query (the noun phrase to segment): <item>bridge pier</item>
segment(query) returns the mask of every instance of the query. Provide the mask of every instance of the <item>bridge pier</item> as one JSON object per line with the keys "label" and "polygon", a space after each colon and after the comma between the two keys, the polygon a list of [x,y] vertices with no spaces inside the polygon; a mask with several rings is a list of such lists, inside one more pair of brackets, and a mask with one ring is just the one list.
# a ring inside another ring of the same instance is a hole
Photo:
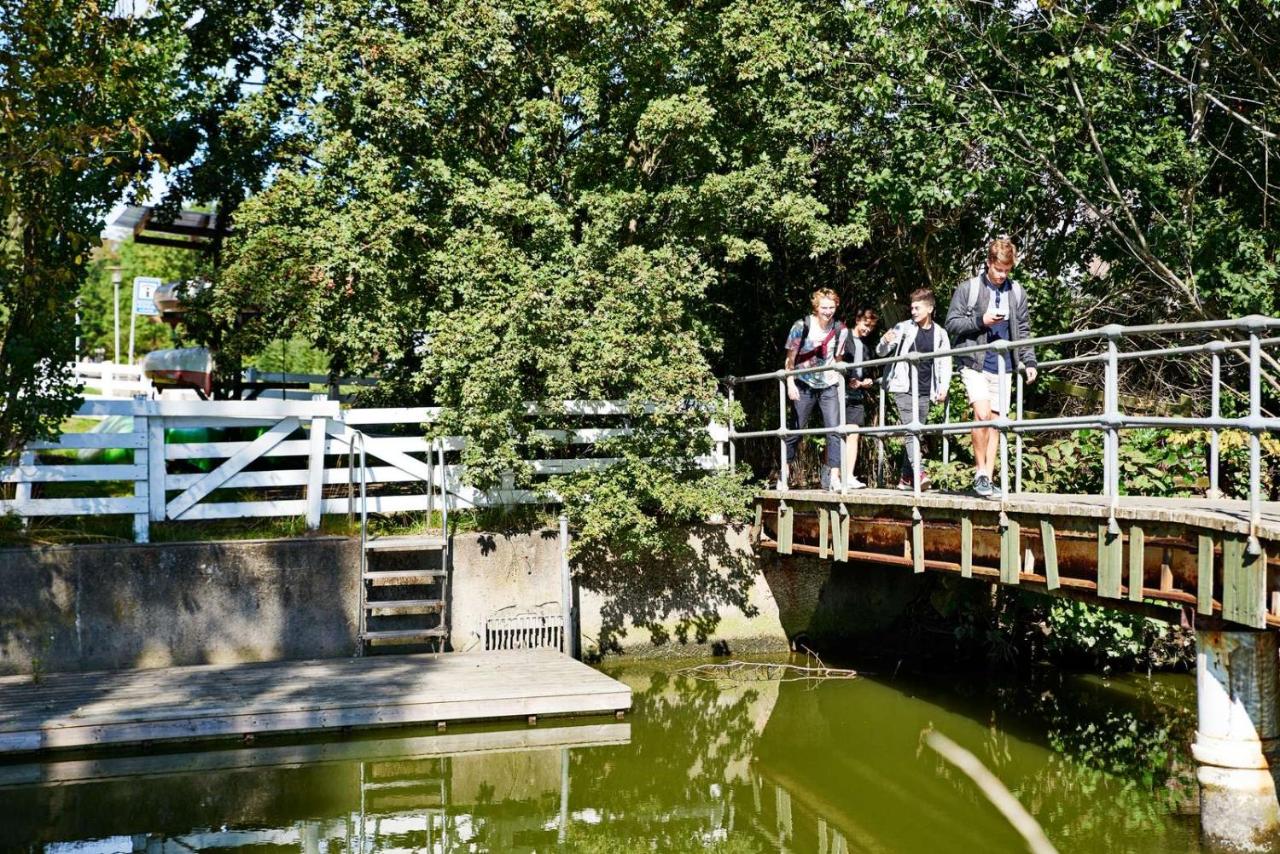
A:
{"label": "bridge pier", "polygon": [[1197,630],[1197,684],[1198,726],[1192,751],[1199,765],[1197,774],[1201,796],[1201,826],[1205,841],[1212,850],[1243,851],[1280,851],[1280,803],[1277,799],[1276,775],[1280,768],[1280,659],[1275,632],[1238,630]]}

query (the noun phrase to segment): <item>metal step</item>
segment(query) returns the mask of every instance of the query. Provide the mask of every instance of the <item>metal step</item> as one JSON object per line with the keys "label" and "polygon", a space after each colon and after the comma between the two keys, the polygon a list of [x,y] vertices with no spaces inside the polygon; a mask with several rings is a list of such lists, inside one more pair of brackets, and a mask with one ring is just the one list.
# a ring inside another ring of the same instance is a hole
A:
{"label": "metal step", "polygon": [[421,640],[444,638],[448,636],[448,630],[441,627],[436,628],[371,631],[366,631],[362,639],[369,644],[387,643],[406,643]]}
{"label": "metal step", "polygon": [[369,582],[370,586],[411,585],[416,584],[433,584],[447,577],[447,572],[443,570],[390,570],[392,571],[367,572],[363,573],[363,580]]}
{"label": "metal step", "polygon": [[362,785],[365,791],[380,791],[411,788],[425,788],[432,787],[436,790],[430,793],[437,794],[443,782],[437,778],[417,778],[413,779],[404,779],[366,782]]}
{"label": "metal step", "polygon": [[379,537],[368,540],[365,545],[366,551],[392,552],[426,551],[441,550],[445,545],[445,538],[441,535],[412,535]]}
{"label": "metal step", "polygon": [[395,614],[432,612],[440,609],[445,605],[442,599],[415,599],[406,600],[366,601],[364,608],[370,612],[370,616],[382,616]]}

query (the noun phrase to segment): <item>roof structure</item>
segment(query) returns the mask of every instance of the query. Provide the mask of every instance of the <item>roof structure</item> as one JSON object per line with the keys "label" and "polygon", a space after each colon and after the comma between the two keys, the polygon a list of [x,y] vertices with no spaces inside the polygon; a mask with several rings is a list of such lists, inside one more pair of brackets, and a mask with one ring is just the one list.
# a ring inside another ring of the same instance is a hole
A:
{"label": "roof structure", "polygon": [[158,214],[153,206],[128,206],[110,223],[110,227],[131,232],[136,243],[151,244],[198,251],[208,251],[214,248],[221,231],[216,213],[184,210],[170,220]]}

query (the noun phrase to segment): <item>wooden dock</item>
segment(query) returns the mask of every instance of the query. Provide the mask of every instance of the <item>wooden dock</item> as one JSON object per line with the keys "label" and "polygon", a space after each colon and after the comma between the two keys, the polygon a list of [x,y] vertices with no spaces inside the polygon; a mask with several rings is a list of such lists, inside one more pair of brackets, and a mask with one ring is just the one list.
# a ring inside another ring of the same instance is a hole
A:
{"label": "wooden dock", "polygon": [[258,746],[188,752],[143,752],[135,753],[95,752],[86,756],[76,752],[50,757],[37,757],[32,762],[0,763],[0,789],[38,785],[65,785],[143,777],[302,767],[308,765],[359,762],[409,762],[425,759],[558,749],[577,749],[630,744],[631,724],[627,722],[591,723],[561,723],[503,730],[419,735],[389,735],[381,737]]}
{"label": "wooden dock", "polygon": [[631,708],[631,689],[590,667],[555,651],[526,651],[396,656],[190,667],[43,676],[37,681],[28,676],[0,678],[0,755],[100,746],[211,739],[274,733],[553,716],[613,713]]}

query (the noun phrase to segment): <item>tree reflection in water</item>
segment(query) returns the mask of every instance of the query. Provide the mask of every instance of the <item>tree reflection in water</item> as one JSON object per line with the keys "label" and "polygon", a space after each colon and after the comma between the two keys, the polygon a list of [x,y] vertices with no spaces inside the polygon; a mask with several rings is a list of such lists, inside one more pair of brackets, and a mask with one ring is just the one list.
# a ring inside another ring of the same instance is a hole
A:
{"label": "tree reflection in water", "polygon": [[[1030,685],[994,687],[962,681],[883,682],[872,679],[820,683],[710,683],[674,673],[674,664],[622,666],[614,675],[632,685],[635,702],[627,724],[541,725],[534,731],[448,734],[468,739],[465,753],[426,756],[448,742],[412,734],[307,744],[94,762],[97,778],[53,784],[69,765],[0,766],[0,849],[53,852],[69,842],[93,850],[211,850],[264,844],[318,852],[420,850],[627,852],[632,850],[749,852],[786,849],[797,852],[1022,850],[1022,842],[965,777],[919,746],[920,732],[932,725],[980,757],[1029,808],[1061,851],[1151,851],[1196,850],[1194,769],[1187,757],[1194,693],[1188,679],[1099,681],[1053,674]],[[520,750],[522,733],[599,746]],[[15,784],[24,775],[46,783]]]}

